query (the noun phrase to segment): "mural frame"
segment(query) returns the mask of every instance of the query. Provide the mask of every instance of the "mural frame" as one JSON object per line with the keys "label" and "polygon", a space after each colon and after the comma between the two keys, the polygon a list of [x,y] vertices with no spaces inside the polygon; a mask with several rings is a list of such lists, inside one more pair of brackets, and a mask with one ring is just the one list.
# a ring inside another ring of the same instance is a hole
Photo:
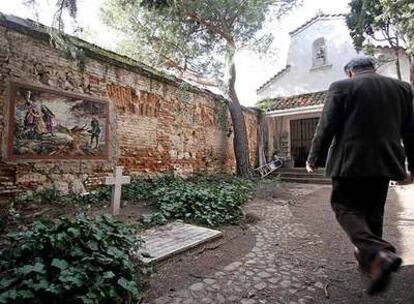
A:
{"label": "mural frame", "polygon": [[[7,128],[5,133],[6,137],[5,143],[6,147],[5,152],[5,160],[9,162],[23,161],[25,162],[47,160],[80,161],[83,160],[110,161],[110,150],[111,146],[110,139],[111,135],[110,120],[110,105],[108,100],[88,95],[75,93],[47,86],[23,82],[16,80],[10,80],[8,87],[8,93],[6,98],[7,104]],[[15,126],[16,104],[16,100],[18,96],[18,91],[22,89],[25,90],[36,91],[42,93],[47,93],[68,98],[71,102],[77,100],[89,101],[90,102],[102,104],[104,109],[104,121],[105,125],[102,129],[105,133],[103,141],[104,145],[103,153],[100,155],[60,156],[62,155],[18,155],[14,153]]]}

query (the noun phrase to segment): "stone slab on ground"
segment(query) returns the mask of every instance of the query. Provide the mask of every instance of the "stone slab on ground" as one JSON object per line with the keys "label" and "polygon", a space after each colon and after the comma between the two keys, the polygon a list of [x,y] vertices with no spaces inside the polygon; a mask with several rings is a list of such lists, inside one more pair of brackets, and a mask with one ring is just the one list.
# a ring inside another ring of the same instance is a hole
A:
{"label": "stone slab on ground", "polygon": [[145,231],[142,237],[146,241],[142,251],[150,255],[149,259],[148,257],[143,258],[144,263],[158,262],[172,256],[183,252],[200,245],[218,238],[222,237],[222,233],[219,231],[193,225],[187,224],[180,222],[175,222],[163,226],[150,229]]}

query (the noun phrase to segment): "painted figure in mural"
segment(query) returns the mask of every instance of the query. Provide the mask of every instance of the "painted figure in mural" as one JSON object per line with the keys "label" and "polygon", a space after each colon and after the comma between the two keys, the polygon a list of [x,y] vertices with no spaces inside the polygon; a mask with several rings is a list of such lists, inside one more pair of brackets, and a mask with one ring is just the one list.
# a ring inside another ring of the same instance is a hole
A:
{"label": "painted figure in mural", "polygon": [[83,99],[83,95],[74,96],[63,91],[50,90],[16,83],[12,87],[10,95],[14,99],[10,102],[14,105],[14,111],[10,111],[10,120],[14,123],[9,132],[8,150],[10,158],[31,159],[45,158],[79,159],[85,156],[102,158],[107,156],[106,137],[106,126],[107,104],[98,100]]}
{"label": "painted figure in mural", "polygon": [[47,133],[52,135],[53,137],[54,135],[54,128],[56,125],[55,119],[55,115],[47,106],[43,105],[41,107],[42,116],[44,123],[46,127]]}
{"label": "painted figure in mural", "polygon": [[99,143],[99,137],[101,132],[101,128],[100,127],[99,122],[96,118],[92,118],[91,123],[91,129],[88,131],[91,135],[90,141],[90,145],[92,146],[94,141],[95,141],[95,148],[97,148]]}
{"label": "painted figure in mural", "polygon": [[33,138],[37,138],[41,136],[46,133],[46,126],[37,107],[35,102],[32,100],[31,95],[32,95],[31,91],[27,91],[25,95],[26,105],[27,109],[24,120],[24,128],[28,133],[29,137]]}
{"label": "painted figure in mural", "polygon": [[46,125],[42,118],[40,113],[37,110],[35,117],[35,131],[38,136],[41,136],[47,133]]}
{"label": "painted figure in mural", "polygon": [[24,129],[30,133],[30,134],[34,134],[36,126],[36,117],[38,114],[38,112],[34,103],[31,98],[31,91],[27,91],[25,95],[26,107],[27,109],[24,120]]}

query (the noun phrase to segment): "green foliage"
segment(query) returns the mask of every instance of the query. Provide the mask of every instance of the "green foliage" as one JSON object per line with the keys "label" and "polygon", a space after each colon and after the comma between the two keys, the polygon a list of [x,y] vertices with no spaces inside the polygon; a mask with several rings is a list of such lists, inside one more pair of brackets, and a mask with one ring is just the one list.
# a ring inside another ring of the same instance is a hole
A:
{"label": "green foliage", "polygon": [[[78,68],[83,72],[88,59],[85,53],[85,50],[80,47],[76,45],[71,37],[66,35],[64,31],[65,26],[64,19],[66,13],[71,19],[76,20],[77,15],[78,11],[78,0],[54,0],[53,2],[56,9],[53,16],[52,26],[48,29],[48,33],[50,37],[50,42],[53,46],[62,51],[63,55],[67,58],[73,59],[78,61]],[[32,9],[37,16],[38,13],[36,8],[38,0],[25,0],[24,3]]]}
{"label": "green foliage", "polygon": [[179,88],[179,98],[181,101],[188,102],[190,99],[190,95],[189,91],[191,87],[192,86],[188,83],[183,81],[183,82],[180,83]]}
{"label": "green foliage", "polygon": [[24,193],[17,196],[14,201],[17,204],[67,204],[90,205],[95,205],[103,203],[107,203],[111,197],[111,187],[103,186],[91,192],[85,194],[75,193],[63,194],[53,187],[47,189],[32,193]]}
{"label": "green foliage", "polygon": [[216,118],[217,124],[222,130],[226,130],[229,128],[228,119],[228,108],[225,100],[221,100],[218,105],[218,109],[216,112]]}
{"label": "green foliage", "polygon": [[151,214],[143,217],[143,223],[150,226],[152,225],[165,224],[167,221],[180,219],[186,221],[194,222],[210,226],[217,226],[228,223],[237,223],[242,219],[243,215],[241,207],[247,200],[252,189],[252,182],[242,179],[234,177],[204,177],[200,176],[189,179],[173,178],[164,179],[153,188],[151,195],[155,203],[156,210]]}
{"label": "green foliage", "polygon": [[16,196],[15,201],[16,204],[29,204],[33,203],[37,204],[44,203],[58,203],[60,199],[60,195],[61,196],[59,192],[56,188],[52,187],[53,188],[48,188],[37,192],[31,193],[29,192],[20,194]]}
{"label": "green foliage", "polygon": [[[241,205],[246,202],[253,186],[252,181],[230,176],[218,176],[214,177],[198,176],[186,179],[167,175],[151,179],[136,176],[131,179],[131,183],[122,187],[122,199],[131,202],[146,202],[154,204],[155,210],[152,214],[143,217],[144,225],[152,225],[165,224],[168,220],[179,219],[195,222],[211,226],[216,226],[227,223],[234,223],[240,220],[242,216]],[[31,194],[22,195],[15,199],[15,204],[63,204],[67,205],[92,206],[109,202],[111,195],[111,187],[102,187],[88,194],[73,194],[63,195],[53,188]]]}
{"label": "green foliage", "polygon": [[[403,13],[404,9],[407,14],[411,13],[410,20],[412,19],[413,8],[409,6],[412,5],[412,1],[408,0],[409,1],[404,0],[400,2],[400,6],[396,5],[394,0],[352,0],[350,4],[351,8],[351,12],[347,17],[347,24],[350,30],[351,37],[353,38],[354,44],[357,50],[362,50],[368,38],[369,38],[373,41],[384,43],[384,42],[388,43],[391,48],[398,48],[400,45],[400,40],[405,40],[402,34],[400,23],[401,23],[399,16]],[[402,7],[402,11],[397,10]]]}
{"label": "green foliage", "polygon": [[85,217],[70,219],[62,217],[53,222],[39,221],[34,222],[24,231],[8,234],[5,239],[5,243],[0,253],[0,303],[30,303],[34,304],[41,303],[72,303],[121,303],[136,303],[142,296],[142,290],[148,271],[134,254],[142,246],[142,240],[136,236],[135,230],[107,216],[101,216],[94,219],[89,219]]}
{"label": "green foliage", "polygon": [[383,21],[376,18],[382,14],[382,7],[377,0],[352,0],[350,4],[351,8],[351,13],[347,17],[347,24],[350,30],[350,34],[353,39],[354,43],[357,50],[362,50],[365,41],[367,36],[373,37],[377,31],[384,27]]}
{"label": "green foliage", "polygon": [[102,186],[92,191],[84,194],[76,193],[71,193],[67,195],[63,195],[61,201],[64,203],[74,203],[80,205],[92,205],[105,204],[109,202],[111,198],[111,187],[107,186]]}
{"label": "green foliage", "polygon": [[7,231],[14,228],[17,228],[19,224],[21,216],[20,215],[16,210],[13,205],[14,204],[12,204],[8,206],[3,208],[0,208],[0,235],[1,235]]}
{"label": "green foliage", "polygon": [[269,110],[274,103],[274,100],[270,99],[265,99],[260,101],[259,101],[255,104],[255,108],[256,107],[264,111],[265,111]]}
{"label": "green foliage", "polygon": [[411,0],[379,0],[383,8],[383,15],[385,18],[389,18],[396,27],[399,33],[407,45],[410,54],[414,54],[414,2]]}
{"label": "green foliage", "polygon": [[70,59],[77,60],[77,64],[80,71],[84,72],[88,58],[86,54],[84,49],[77,45],[75,41],[71,37],[66,35],[62,30],[57,30],[54,28],[50,28],[48,32],[50,37],[50,43],[57,49],[61,51],[66,58]]}
{"label": "green foliage", "polygon": [[235,55],[242,49],[267,49],[262,46],[268,44],[272,41],[270,33],[263,30],[267,17],[278,16],[290,9],[297,1],[293,0],[239,0],[235,1],[219,0],[192,1],[187,0],[107,0],[103,10],[104,22],[117,29],[125,32],[130,42],[126,50],[120,51],[152,66],[160,67],[174,72],[180,76],[203,85],[220,87],[231,102],[230,110],[234,128],[234,148],[238,175],[246,177],[251,176],[251,170],[248,150],[247,135],[244,118],[235,87],[236,79]]}
{"label": "green foliage", "polygon": [[[394,6],[396,1],[380,0],[353,0],[350,4],[351,8],[351,12],[347,17],[347,24],[350,30],[350,34],[353,39],[356,50],[364,50],[367,54],[375,56],[375,43],[382,45],[385,43],[394,50],[395,55],[389,56],[380,53],[377,59],[380,64],[395,61],[398,78],[402,80],[400,57],[400,49],[402,45],[408,46],[408,50],[410,53],[410,39],[408,34],[403,30],[404,26],[400,14],[404,15],[403,11],[407,12],[406,17],[413,13],[414,9],[410,6],[412,1],[401,1],[401,6]],[[412,33],[414,38],[414,25],[413,23]],[[402,8],[402,12],[397,10]],[[413,18],[408,17],[409,21]],[[402,2],[406,2],[404,6]]]}
{"label": "green foliage", "polygon": [[156,189],[157,185],[160,185],[164,183],[164,181],[172,178],[167,176],[165,177],[161,177],[153,179],[146,178],[137,176],[131,177],[131,183],[126,185],[122,189],[122,199],[133,202],[142,201],[151,201],[154,199],[153,192]]}
{"label": "green foliage", "polygon": [[222,77],[224,73],[224,62],[227,44],[230,44],[238,49],[248,47],[256,47],[262,44],[271,42],[270,34],[261,32],[267,16],[277,16],[282,14],[294,4],[296,0],[261,0],[232,1],[222,0],[194,1],[180,0],[106,0],[103,15],[104,22],[113,27],[126,33],[127,40],[120,51],[139,60],[151,65],[168,69],[185,76],[195,75],[204,77]]}

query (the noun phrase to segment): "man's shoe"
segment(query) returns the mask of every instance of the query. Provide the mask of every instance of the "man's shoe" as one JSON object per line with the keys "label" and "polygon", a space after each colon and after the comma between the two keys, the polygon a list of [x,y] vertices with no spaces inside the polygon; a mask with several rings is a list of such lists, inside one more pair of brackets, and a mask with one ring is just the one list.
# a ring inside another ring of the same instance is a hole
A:
{"label": "man's shoe", "polygon": [[370,271],[371,281],[367,291],[368,295],[374,295],[383,291],[387,288],[390,282],[392,273],[398,270],[402,263],[402,260],[399,256],[392,252],[383,250],[385,251],[380,251],[372,262]]}
{"label": "man's shoe", "polygon": [[356,246],[354,249],[354,256],[358,263],[358,267],[361,272],[365,274],[369,274],[370,267],[369,266],[366,262],[366,259],[364,260],[359,249]]}

